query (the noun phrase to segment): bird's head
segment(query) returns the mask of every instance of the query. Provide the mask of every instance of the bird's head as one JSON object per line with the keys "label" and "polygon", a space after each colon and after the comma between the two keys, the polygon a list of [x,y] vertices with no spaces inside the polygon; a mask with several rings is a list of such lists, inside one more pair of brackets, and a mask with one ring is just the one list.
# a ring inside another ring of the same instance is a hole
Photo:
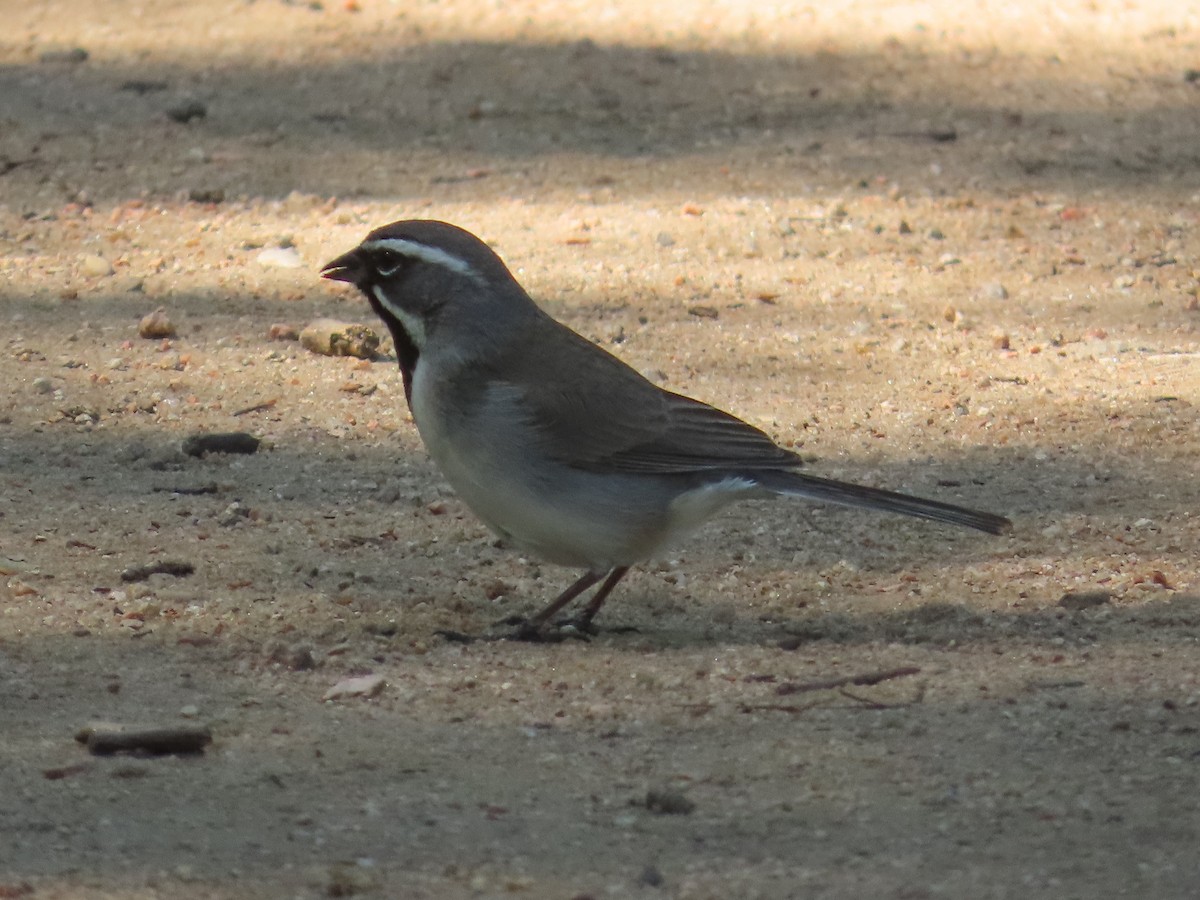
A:
{"label": "bird's head", "polygon": [[353,284],[360,289],[400,344],[410,344],[412,351],[419,353],[443,320],[469,320],[505,318],[512,314],[506,311],[530,302],[498,256],[481,240],[458,226],[431,220],[409,220],[395,222],[372,231],[358,246],[321,267],[324,278]]}

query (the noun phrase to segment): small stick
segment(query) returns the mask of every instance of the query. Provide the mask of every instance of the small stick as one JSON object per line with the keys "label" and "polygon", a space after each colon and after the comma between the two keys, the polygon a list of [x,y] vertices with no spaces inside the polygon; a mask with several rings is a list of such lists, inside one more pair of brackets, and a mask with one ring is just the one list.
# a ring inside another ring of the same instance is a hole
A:
{"label": "small stick", "polygon": [[210,482],[206,484],[193,487],[183,487],[155,486],[151,489],[155,492],[163,492],[184,495],[192,495],[215,494],[219,492],[218,485],[214,482]]}
{"label": "small stick", "polygon": [[83,737],[89,752],[95,755],[110,755],[121,752],[130,752],[156,755],[201,753],[213,738],[208,728],[196,726],[180,726],[134,730],[86,729],[76,737]]}
{"label": "small stick", "polygon": [[818,702],[798,705],[778,704],[739,704],[738,710],[743,713],[756,712],[783,712],[797,714],[824,705]]}
{"label": "small stick", "polygon": [[258,403],[254,405],[237,410],[232,413],[232,416],[236,417],[255,412],[268,410],[274,407],[278,401],[278,398],[272,398],[272,399]]}
{"label": "small stick", "polygon": [[915,675],[922,671],[917,667],[909,666],[887,670],[809,682],[786,682],[777,687],[775,693],[779,695],[834,689],[849,686],[870,686],[889,680]]}
{"label": "small stick", "polygon": [[123,582],[137,582],[144,581],[154,574],[166,574],[179,578],[188,576],[194,573],[195,569],[194,565],[188,562],[165,560],[147,565],[130,567],[121,572],[120,577]]}

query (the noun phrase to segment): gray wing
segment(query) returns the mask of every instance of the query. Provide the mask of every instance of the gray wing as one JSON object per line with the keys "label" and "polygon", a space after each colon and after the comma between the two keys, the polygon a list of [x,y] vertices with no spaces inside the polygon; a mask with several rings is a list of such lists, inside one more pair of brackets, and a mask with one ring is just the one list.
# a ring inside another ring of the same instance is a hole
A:
{"label": "gray wing", "polygon": [[518,361],[511,358],[505,370],[522,369],[522,376],[512,382],[521,385],[529,420],[541,437],[541,449],[566,464],[589,471],[636,473],[691,473],[726,470],[773,470],[794,468],[802,464],[795,454],[776,445],[764,432],[727,413],[699,401],[660,389],[615,357],[556,322],[559,333],[543,335],[542,347],[527,347]]}

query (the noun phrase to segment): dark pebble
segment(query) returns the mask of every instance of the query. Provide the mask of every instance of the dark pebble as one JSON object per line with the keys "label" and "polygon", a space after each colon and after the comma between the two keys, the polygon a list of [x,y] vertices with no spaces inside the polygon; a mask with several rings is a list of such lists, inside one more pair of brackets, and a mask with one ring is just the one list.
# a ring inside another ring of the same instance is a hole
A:
{"label": "dark pebble", "polygon": [[52,50],[42,53],[40,57],[41,62],[53,64],[58,63],[65,63],[76,64],[84,62],[90,57],[88,51],[80,47],[61,50]]}
{"label": "dark pebble", "polygon": [[126,568],[120,575],[122,581],[128,583],[145,581],[154,574],[166,574],[176,577],[185,577],[194,573],[195,567],[191,563],[165,560],[148,565]]}
{"label": "dark pebble", "polygon": [[189,456],[200,457],[207,453],[220,453],[253,454],[259,449],[260,441],[252,435],[244,432],[231,432],[229,433],[214,433],[193,435],[184,440],[181,448],[183,453]]}
{"label": "dark pebble", "polygon": [[204,118],[207,114],[207,107],[200,101],[193,99],[186,99],[167,107],[165,113],[171,120],[181,123],[186,123],[196,118]]}
{"label": "dark pebble", "polygon": [[645,806],[648,811],[662,815],[687,815],[693,812],[696,804],[678,791],[668,789],[662,790],[651,790],[647,791],[645,802]]}
{"label": "dark pebble", "polygon": [[1109,603],[1112,597],[1112,593],[1104,590],[1091,590],[1093,591],[1069,592],[1061,597],[1057,605],[1061,608],[1076,611],[1089,609]]}

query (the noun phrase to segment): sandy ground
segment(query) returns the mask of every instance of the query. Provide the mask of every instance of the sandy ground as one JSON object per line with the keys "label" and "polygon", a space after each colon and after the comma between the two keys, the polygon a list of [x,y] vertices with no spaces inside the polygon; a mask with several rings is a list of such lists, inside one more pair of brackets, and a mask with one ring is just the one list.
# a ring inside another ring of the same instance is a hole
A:
{"label": "sandy ground", "polygon": [[[1200,6],[1187,2],[729,4],[725,3],[259,2],[54,0],[5,6],[0,44],[0,591],[0,897],[257,897],[1180,898],[1200,895],[1200,424]],[[326,315],[374,324],[362,300],[315,270],[387,220],[422,216],[452,220],[486,237],[548,310],[667,386],[732,409],[812,459],[812,470],[1004,512],[1017,524],[1003,539],[797,503],[743,505],[627,580],[600,620],[614,628],[586,644],[447,643],[436,630],[484,631],[499,618],[534,609],[575,576],[499,547],[437,475],[411,426],[394,361],[320,357],[268,332]],[[129,725],[207,725],[214,743],[198,757],[91,757],[72,737],[95,719]],[[179,447],[193,433],[234,430],[264,439],[257,455],[187,457]],[[377,696],[322,699],[346,676],[382,676]],[[163,306],[175,338],[139,338],[138,319]],[[127,569],[184,562],[195,572],[123,581]],[[819,684],[886,671],[878,684]]]}

